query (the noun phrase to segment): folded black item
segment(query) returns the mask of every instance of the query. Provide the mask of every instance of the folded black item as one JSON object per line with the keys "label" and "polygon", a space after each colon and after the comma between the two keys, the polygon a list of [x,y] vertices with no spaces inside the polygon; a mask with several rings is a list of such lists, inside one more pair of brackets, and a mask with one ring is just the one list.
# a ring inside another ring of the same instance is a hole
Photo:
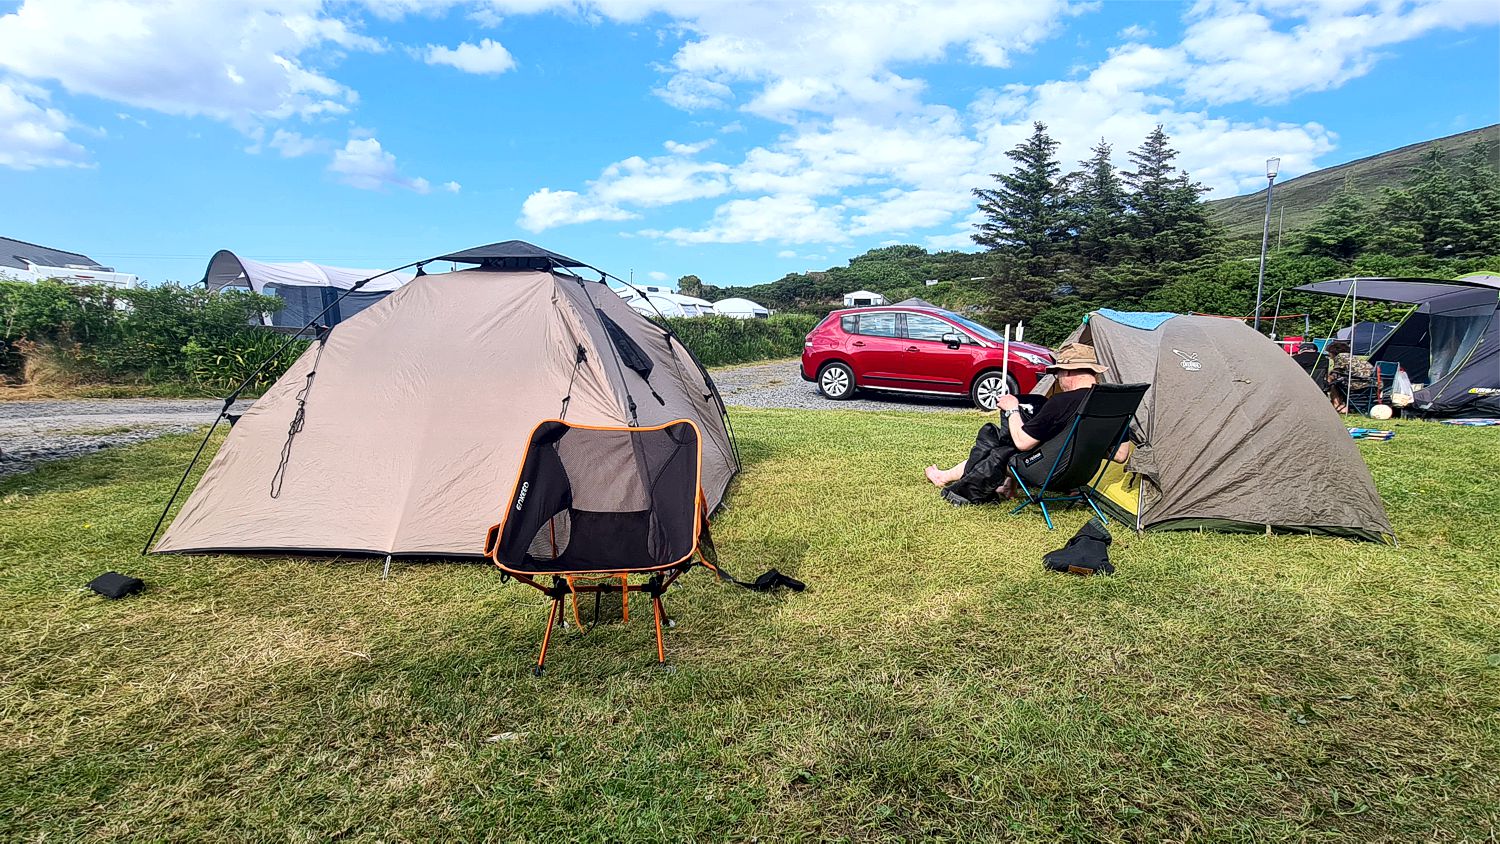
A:
{"label": "folded black item", "polygon": [[144,587],[144,582],[137,578],[124,575],[114,571],[109,571],[97,577],[88,584],[88,588],[106,598],[117,599],[141,591]]}
{"label": "folded black item", "polygon": [[806,588],[805,583],[790,576],[781,573],[774,568],[759,576],[752,584],[747,587],[755,591],[765,592],[772,591],[780,587],[785,587],[795,592],[801,592]]}
{"label": "folded black item", "polygon": [[1108,548],[1113,538],[1096,517],[1083,526],[1068,542],[1064,547],[1047,553],[1043,558],[1044,567],[1049,570],[1086,576],[1096,574],[1114,574],[1115,568],[1108,560]]}

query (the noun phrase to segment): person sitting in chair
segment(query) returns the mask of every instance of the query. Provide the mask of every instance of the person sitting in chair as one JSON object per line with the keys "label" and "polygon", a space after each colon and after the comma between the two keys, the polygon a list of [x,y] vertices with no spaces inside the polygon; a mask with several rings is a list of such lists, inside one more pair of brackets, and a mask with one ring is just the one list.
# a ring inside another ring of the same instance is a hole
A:
{"label": "person sitting in chair", "polygon": [[[1008,467],[1013,455],[1031,450],[1068,429],[1098,378],[1107,368],[1100,364],[1091,345],[1070,342],[1061,348],[1047,372],[1056,376],[1061,391],[1049,398],[1034,394],[1000,396],[997,407],[1002,413],[1001,426],[989,422],[981,427],[968,459],[946,470],[932,464],[925,471],[927,479],[940,488],[942,497],[956,506],[990,502],[1013,495],[1013,482]],[[1128,458],[1129,442],[1122,444],[1111,459],[1122,464]]]}
{"label": "person sitting in chair", "polygon": [[1349,396],[1366,394],[1375,383],[1376,375],[1374,366],[1366,360],[1352,354],[1350,344],[1340,339],[1326,345],[1324,352],[1329,361],[1325,383],[1330,400],[1336,411],[1342,414],[1350,412]]}

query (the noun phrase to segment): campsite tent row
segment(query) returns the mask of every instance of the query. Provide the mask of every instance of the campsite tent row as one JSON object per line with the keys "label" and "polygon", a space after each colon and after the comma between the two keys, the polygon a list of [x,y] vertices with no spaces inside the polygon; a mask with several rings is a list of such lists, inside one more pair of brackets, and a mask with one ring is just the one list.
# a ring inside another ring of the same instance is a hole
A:
{"label": "campsite tent row", "polygon": [[[477,556],[502,498],[515,484],[533,434],[549,419],[616,430],[647,429],[687,418],[702,434],[701,487],[708,513],[717,508],[739,467],[722,402],[708,374],[668,329],[647,319],[599,281],[579,276],[580,262],[513,240],[442,257],[479,268],[419,277],[321,336],[240,419],[154,551],[159,552],[310,553],[456,557]],[[1137,530],[1198,528],[1305,532],[1389,542],[1393,534],[1367,468],[1340,421],[1314,385],[1276,345],[1239,322],[1203,317],[1098,311],[1069,339],[1092,343],[1109,369],[1104,381],[1152,384],[1133,425],[1138,446],[1124,471],[1117,467],[1099,483],[1110,509]],[[579,477],[575,490],[613,490],[612,512],[647,524],[630,485],[616,482],[630,466],[599,459],[596,478]]]}

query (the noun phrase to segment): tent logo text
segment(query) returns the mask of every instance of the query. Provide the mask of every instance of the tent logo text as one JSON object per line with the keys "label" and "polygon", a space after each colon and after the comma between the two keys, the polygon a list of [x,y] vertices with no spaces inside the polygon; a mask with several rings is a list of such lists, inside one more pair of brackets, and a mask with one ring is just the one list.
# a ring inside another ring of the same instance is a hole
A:
{"label": "tent logo text", "polygon": [[1180,365],[1185,371],[1194,372],[1201,370],[1202,364],[1197,353],[1187,353],[1173,348],[1172,352],[1181,358]]}
{"label": "tent logo text", "polygon": [[520,511],[523,507],[525,498],[529,489],[529,481],[522,484],[518,494],[515,506],[516,511]]}

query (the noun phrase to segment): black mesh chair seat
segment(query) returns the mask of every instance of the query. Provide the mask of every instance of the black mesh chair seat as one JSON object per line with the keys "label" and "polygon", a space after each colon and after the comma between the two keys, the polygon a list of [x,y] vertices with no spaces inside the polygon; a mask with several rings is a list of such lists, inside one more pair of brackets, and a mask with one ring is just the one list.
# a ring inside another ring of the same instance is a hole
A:
{"label": "black mesh chair seat", "polygon": [[1093,387],[1081,406],[1072,424],[1063,432],[1030,451],[1017,454],[1011,461],[1010,470],[1025,498],[1012,512],[1018,513],[1034,504],[1040,507],[1049,530],[1054,527],[1047,508],[1048,503],[1086,502],[1107,525],[1108,520],[1090,497],[1093,483],[1101,472],[1104,463],[1118,448],[1128,434],[1131,421],[1150,385],[1146,384],[1100,385]]}

